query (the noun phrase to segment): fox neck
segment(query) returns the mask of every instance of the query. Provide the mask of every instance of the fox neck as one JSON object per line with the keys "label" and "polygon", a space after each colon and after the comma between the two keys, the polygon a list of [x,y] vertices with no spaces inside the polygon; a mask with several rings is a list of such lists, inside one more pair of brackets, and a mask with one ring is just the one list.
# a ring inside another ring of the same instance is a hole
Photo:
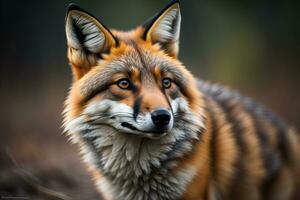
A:
{"label": "fox neck", "polygon": [[105,180],[100,180],[97,184],[101,190],[107,191],[107,184],[111,185],[110,192],[114,198],[127,200],[142,199],[155,199],[170,199],[177,198],[184,191],[185,185],[189,182],[190,178],[194,176],[195,170],[191,168],[187,170],[175,172],[173,169],[177,166],[180,158],[188,152],[192,150],[192,144],[197,137],[196,133],[192,133],[189,137],[182,131],[176,130],[167,137],[160,140],[154,140],[139,138],[135,136],[117,133],[108,127],[104,127],[101,131],[97,130],[97,132],[90,135],[97,134],[97,138],[94,146],[88,146],[90,150],[94,148],[94,153],[90,154],[92,158],[92,162],[95,166],[105,176]]}

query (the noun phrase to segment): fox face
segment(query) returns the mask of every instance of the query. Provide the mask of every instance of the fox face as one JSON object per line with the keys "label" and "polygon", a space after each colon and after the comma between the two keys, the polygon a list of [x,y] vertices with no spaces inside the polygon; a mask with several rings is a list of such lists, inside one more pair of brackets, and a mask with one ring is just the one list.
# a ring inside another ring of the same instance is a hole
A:
{"label": "fox face", "polygon": [[154,139],[163,137],[176,127],[176,122],[181,120],[184,113],[194,112],[196,118],[199,118],[200,100],[199,92],[190,88],[196,88],[194,78],[177,59],[180,24],[180,11],[178,2],[174,2],[143,26],[129,32],[121,32],[114,30],[109,30],[90,14],[75,5],[70,5],[66,19],[66,30],[68,45],[68,56],[74,76],[74,81],[68,101],[67,106],[70,112],[66,112],[68,118],[72,118],[79,114],[86,114],[91,123],[105,126],[109,126],[121,133],[127,133]]}

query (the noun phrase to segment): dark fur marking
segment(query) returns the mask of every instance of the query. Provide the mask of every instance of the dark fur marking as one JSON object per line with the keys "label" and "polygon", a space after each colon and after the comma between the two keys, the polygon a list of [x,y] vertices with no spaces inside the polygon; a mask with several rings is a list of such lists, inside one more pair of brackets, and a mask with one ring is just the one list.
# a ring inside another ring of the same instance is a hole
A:
{"label": "dark fur marking", "polygon": [[71,19],[72,27],[73,31],[75,34],[80,44],[82,49],[86,55],[88,54],[92,54],[89,50],[84,47],[83,44],[85,40],[85,36],[82,32],[82,28],[78,26],[76,20],[72,18]]}
{"label": "dark fur marking", "polygon": [[[276,130],[279,143],[278,148],[280,150],[282,158],[285,159],[289,160],[289,142],[287,137],[288,129],[287,125],[272,112],[267,109],[261,105],[260,105],[253,101],[248,98],[245,98],[244,101],[246,106],[249,111],[249,112],[253,112],[255,113],[257,117],[262,116],[264,119],[269,121],[273,126]],[[262,139],[265,143],[266,138],[262,138]]]}
{"label": "dark fur marking", "polygon": [[290,161],[289,143],[287,136],[288,130],[288,128],[286,124],[270,111],[265,111],[264,114],[265,117],[270,120],[273,125],[273,126],[277,128],[278,140],[279,142],[278,147],[281,153],[282,158],[288,161]]}
{"label": "dark fur marking", "polygon": [[266,178],[263,182],[260,188],[261,194],[263,195],[263,199],[268,199],[268,196],[274,180],[275,180],[279,173],[281,163],[281,159],[279,157],[273,150],[269,148],[268,141],[268,139],[266,133],[269,130],[265,130],[262,126],[263,122],[259,120],[259,116],[262,116],[262,113],[258,112],[260,111],[264,112],[264,108],[249,98],[244,98],[243,101],[245,107],[251,116],[254,123],[255,130],[260,146],[261,154],[266,172]]}
{"label": "dark fur marking", "polygon": [[199,86],[200,91],[201,91],[210,96],[213,98],[223,111],[226,120],[231,126],[232,133],[236,143],[239,149],[238,152],[239,152],[239,156],[236,160],[235,165],[235,174],[232,180],[231,184],[231,188],[229,191],[229,199],[233,199],[234,198],[236,189],[239,188],[242,183],[245,179],[245,175],[243,172],[243,161],[242,156],[245,152],[245,144],[241,136],[244,131],[244,129],[241,125],[239,120],[238,122],[236,118],[232,113],[232,109],[234,109],[234,105],[230,105],[230,102],[234,96],[230,95],[230,98],[221,98],[220,96],[224,91],[225,90],[221,87],[214,87],[213,89],[212,85],[203,82],[199,82],[198,86]]}
{"label": "dark fur marking", "polygon": [[[216,117],[216,113],[214,112],[212,108],[207,107],[206,110],[209,115],[210,115],[211,123],[211,131],[210,136],[211,134],[210,145],[210,163],[212,175],[213,180],[216,181],[218,180],[217,173],[217,167],[216,169],[217,163],[217,159],[218,161],[217,155],[218,157],[216,150],[218,148],[217,145],[217,136],[219,132],[219,127],[217,127],[218,118]],[[224,194],[219,193],[217,197],[216,195],[216,200],[220,200],[224,198],[223,195]],[[217,191],[219,190],[217,183],[214,186]],[[206,102],[208,101],[207,98],[204,98]],[[214,100],[210,99],[208,99],[212,101]],[[208,196],[208,191],[206,195]],[[217,104],[216,101],[215,103]],[[205,104],[207,105],[207,103]]]}
{"label": "dark fur marking", "polygon": [[243,162],[242,155],[245,154],[245,142],[243,141],[241,136],[244,130],[243,129],[240,125],[239,122],[235,121],[236,120],[229,112],[230,108],[222,107],[225,108],[224,114],[225,113],[229,113],[227,116],[228,123],[231,125],[235,140],[239,148],[239,157],[236,161],[235,163],[235,167],[236,171],[231,184],[231,189],[229,193],[229,199],[233,199],[231,197],[232,194],[234,197],[236,189],[237,188],[239,188],[239,185],[244,184],[242,183],[245,179],[244,168]]}
{"label": "dark fur marking", "polygon": [[179,93],[178,89],[175,89],[175,90],[171,92],[170,97],[173,99],[175,99],[180,96],[180,91]]}
{"label": "dark fur marking", "polygon": [[268,139],[266,133],[269,130],[264,130],[261,123],[264,123],[259,121],[259,116],[264,116],[268,111],[260,105],[253,101],[252,99],[248,98],[244,98],[244,104],[247,110],[251,115],[254,122],[254,124],[257,136],[259,139],[260,147],[265,169],[266,169],[267,174],[265,179],[262,184],[260,188],[261,194],[263,195],[264,199],[267,199],[270,192],[270,188],[272,187],[273,182],[276,178],[278,176],[281,164],[281,159],[279,155],[271,149],[270,150],[269,145],[267,141]]}
{"label": "dark fur marking", "polygon": [[84,102],[88,102],[90,100],[95,96],[100,93],[108,89],[110,85],[111,84],[106,84],[102,85],[95,90],[92,91],[88,94],[89,95],[84,98]]}
{"label": "dark fur marking", "polygon": [[163,93],[166,100],[168,104],[171,111],[173,118],[174,116],[174,114],[172,106],[169,98],[167,94],[165,89],[163,88],[161,88],[162,93]]}
{"label": "dark fur marking", "polygon": [[[214,113],[213,109],[208,106],[205,108],[207,112],[208,113],[211,120],[211,132],[210,149],[210,153],[211,165],[212,175],[214,179],[215,179],[214,175],[216,171],[216,162],[217,158],[216,151],[216,143],[217,129],[217,121],[216,116],[215,118],[216,113]],[[206,103],[205,105],[208,105],[208,98],[204,98],[204,99]]]}
{"label": "dark fur marking", "polygon": [[136,98],[134,102],[133,109],[133,114],[134,120],[136,120],[138,115],[139,114],[142,100],[142,96],[140,96]]}

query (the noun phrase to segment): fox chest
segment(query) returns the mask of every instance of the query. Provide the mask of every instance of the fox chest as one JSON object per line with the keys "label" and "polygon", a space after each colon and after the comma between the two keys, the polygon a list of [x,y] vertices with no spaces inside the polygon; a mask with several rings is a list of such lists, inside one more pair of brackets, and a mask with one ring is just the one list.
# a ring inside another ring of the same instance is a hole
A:
{"label": "fox chest", "polygon": [[156,199],[167,200],[180,199],[182,195],[185,191],[188,184],[195,175],[196,174],[196,170],[192,168],[174,172],[170,172],[163,170],[157,172],[150,175],[143,175],[139,177],[135,177],[133,176],[126,179],[121,178],[109,179],[104,177],[96,181],[98,188],[105,198],[113,200],[158,200]]}

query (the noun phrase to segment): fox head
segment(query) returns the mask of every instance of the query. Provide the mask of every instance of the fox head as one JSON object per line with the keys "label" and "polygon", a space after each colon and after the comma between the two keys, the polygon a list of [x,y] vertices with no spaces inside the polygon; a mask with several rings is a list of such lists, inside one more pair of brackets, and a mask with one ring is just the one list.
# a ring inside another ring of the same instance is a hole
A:
{"label": "fox head", "polygon": [[201,96],[197,89],[196,82],[191,74],[177,58],[179,47],[179,41],[181,17],[179,1],[172,1],[169,5],[143,25],[133,30],[126,32],[109,29],[92,15],[73,4],[68,7],[65,24],[66,35],[68,48],[68,57],[73,73],[73,83],[66,103],[65,116],[65,124],[68,125],[73,120],[79,117],[84,118],[82,123],[101,128],[110,128],[119,134],[127,134],[154,139],[161,138],[168,134],[172,134],[172,130],[181,128],[187,123],[192,123],[194,117],[200,127],[201,121]]}

